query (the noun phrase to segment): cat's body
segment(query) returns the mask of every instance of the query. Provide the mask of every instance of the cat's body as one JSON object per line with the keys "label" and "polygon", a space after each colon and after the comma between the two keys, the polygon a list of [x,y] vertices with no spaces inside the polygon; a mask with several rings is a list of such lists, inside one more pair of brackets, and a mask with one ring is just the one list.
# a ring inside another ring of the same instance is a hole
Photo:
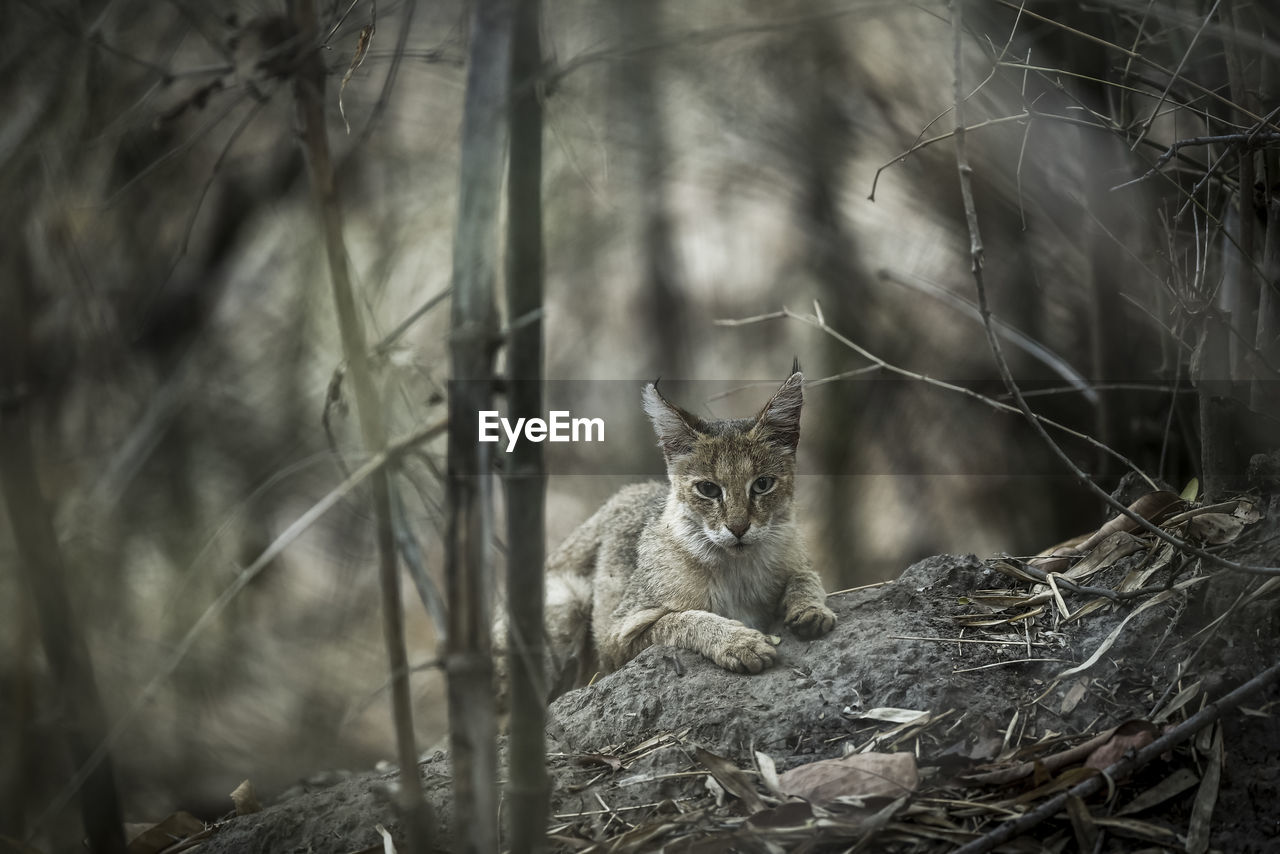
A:
{"label": "cat's body", "polygon": [[639,484],[622,489],[569,537],[548,559],[546,615],[556,694],[599,673],[616,670],[650,644],[666,644],[695,650],[728,670],[756,673],[775,662],[776,650],[764,633],[781,620],[797,634],[808,639],[829,632],[835,621],[817,574],[812,570],[792,512],[796,446],[798,442],[802,376],[795,371],[755,419],[704,421],[665,401],[652,384],[644,390],[644,402],[666,457],[669,482]]}

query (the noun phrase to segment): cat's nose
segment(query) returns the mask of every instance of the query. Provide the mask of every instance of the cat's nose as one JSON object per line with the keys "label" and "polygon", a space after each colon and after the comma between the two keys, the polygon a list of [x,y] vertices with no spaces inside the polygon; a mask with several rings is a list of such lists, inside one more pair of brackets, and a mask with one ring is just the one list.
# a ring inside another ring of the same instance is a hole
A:
{"label": "cat's nose", "polygon": [[739,540],[741,540],[749,528],[751,523],[745,520],[739,523],[726,523],[727,529]]}

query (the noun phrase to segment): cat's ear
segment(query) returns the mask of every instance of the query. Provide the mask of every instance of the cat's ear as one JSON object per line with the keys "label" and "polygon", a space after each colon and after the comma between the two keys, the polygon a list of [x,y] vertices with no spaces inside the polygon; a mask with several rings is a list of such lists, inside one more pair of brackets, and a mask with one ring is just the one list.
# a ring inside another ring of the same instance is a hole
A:
{"label": "cat's ear", "polygon": [[757,415],[755,424],[752,429],[753,433],[781,447],[794,451],[798,447],[801,411],[803,402],[803,375],[799,370],[795,370]]}
{"label": "cat's ear", "polygon": [[654,429],[665,456],[668,460],[685,455],[691,452],[699,434],[700,420],[666,400],[657,389],[656,382],[645,386],[643,393],[643,407],[653,423]]}

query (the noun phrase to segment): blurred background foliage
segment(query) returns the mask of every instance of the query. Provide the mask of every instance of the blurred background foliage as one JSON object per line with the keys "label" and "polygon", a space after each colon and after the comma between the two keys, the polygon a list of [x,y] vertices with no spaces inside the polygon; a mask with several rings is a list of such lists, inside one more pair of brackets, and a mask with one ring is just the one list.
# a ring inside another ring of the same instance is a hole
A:
{"label": "blurred background foliage", "polygon": [[[933,552],[1030,553],[1097,524],[1102,510],[1015,418],[951,392],[877,371],[841,342],[793,319],[724,327],[715,320],[818,307],[830,328],[905,370],[1003,395],[972,301],[967,242],[950,144],[952,61],[946,4],[879,2],[562,0],[544,6],[545,98],[546,333],[549,398],[608,424],[608,451],[574,465],[574,449],[553,451],[547,538],[553,546],[618,486],[656,469],[658,455],[638,404],[640,384],[660,375],[685,406],[723,415],[752,413],[798,355],[810,381],[805,412],[799,516],[830,590],[891,577]],[[198,616],[281,531],[339,481],[360,447],[337,374],[342,357],[281,54],[289,38],[274,4],[67,0],[6,4],[0,79],[0,236],[6,365],[0,418],[20,408],[31,423],[35,465],[110,719],[115,721]],[[1190,0],[1008,3],[971,3],[965,61],[975,88],[966,109],[994,314],[1055,358],[1014,348],[1013,369],[1043,414],[1104,441],[1177,489],[1199,471],[1201,426],[1190,375],[1221,383],[1237,462],[1274,435],[1274,335],[1276,138],[1276,15],[1263,4]],[[178,805],[212,817],[245,776],[271,794],[320,769],[363,767],[392,754],[369,518],[355,494],[308,531],[232,602],[118,742],[115,759],[129,818],[155,818]],[[324,3],[330,120],[350,252],[393,438],[443,417],[447,382],[447,311],[469,7],[461,1],[379,4],[370,51],[342,93],[348,134],[336,98],[372,4]],[[0,744],[3,832],[22,837],[72,770],[56,735],[63,712],[20,574],[11,513],[0,522]],[[424,445],[401,477],[408,515],[431,572],[439,574],[443,442]],[[429,668],[413,678],[421,744],[441,738],[445,724],[439,677]],[[1228,318],[1229,355],[1210,373],[1195,358],[1208,317]],[[436,633],[420,602],[407,602],[412,662],[432,660]],[[1109,489],[1123,471],[1115,461],[1071,439],[1069,451]],[[1240,281],[1250,316],[1228,315],[1222,284]],[[1219,141],[1170,149],[1193,136]]]}

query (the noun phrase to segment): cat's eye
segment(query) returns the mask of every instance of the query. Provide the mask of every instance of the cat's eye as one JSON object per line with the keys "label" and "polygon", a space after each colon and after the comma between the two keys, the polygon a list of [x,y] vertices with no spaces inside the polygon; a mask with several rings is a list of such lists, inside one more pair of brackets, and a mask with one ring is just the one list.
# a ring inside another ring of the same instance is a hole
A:
{"label": "cat's eye", "polygon": [[722,493],[720,486],[713,482],[709,481],[699,481],[694,484],[695,490],[703,497],[710,499],[718,499]]}
{"label": "cat's eye", "polygon": [[754,481],[751,485],[751,492],[756,495],[762,495],[771,491],[776,485],[776,478],[769,476],[761,476]]}

